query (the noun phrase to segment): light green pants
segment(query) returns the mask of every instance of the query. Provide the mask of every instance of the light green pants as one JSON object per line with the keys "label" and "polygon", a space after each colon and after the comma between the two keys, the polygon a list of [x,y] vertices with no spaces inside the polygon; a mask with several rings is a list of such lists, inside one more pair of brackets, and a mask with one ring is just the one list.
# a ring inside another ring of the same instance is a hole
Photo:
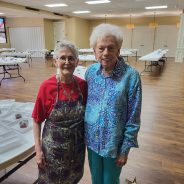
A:
{"label": "light green pants", "polygon": [[89,165],[91,173],[92,180],[92,184],[120,184],[119,178],[121,171],[122,167],[120,167],[116,166],[115,160],[116,160],[115,158],[105,157],[103,157],[99,155],[90,149],[88,147],[88,155]]}

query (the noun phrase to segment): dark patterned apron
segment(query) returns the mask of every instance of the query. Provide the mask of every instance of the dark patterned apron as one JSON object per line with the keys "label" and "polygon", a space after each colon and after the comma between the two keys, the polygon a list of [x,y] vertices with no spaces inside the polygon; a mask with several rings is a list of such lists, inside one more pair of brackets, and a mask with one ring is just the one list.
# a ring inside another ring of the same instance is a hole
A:
{"label": "dark patterned apron", "polygon": [[83,175],[84,164],[85,156],[84,133],[84,110],[83,97],[80,88],[78,84],[74,78],[74,84],[77,88],[80,96],[77,100],[73,101],[70,99],[71,95],[67,96],[65,89],[61,86],[64,93],[69,99],[68,101],[59,101],[59,82],[57,85],[57,99],[53,109],[49,117],[46,121],[44,127],[42,137],[42,148],[46,161],[46,165],[45,169],[39,168],[39,175],[38,184],[77,184]]}

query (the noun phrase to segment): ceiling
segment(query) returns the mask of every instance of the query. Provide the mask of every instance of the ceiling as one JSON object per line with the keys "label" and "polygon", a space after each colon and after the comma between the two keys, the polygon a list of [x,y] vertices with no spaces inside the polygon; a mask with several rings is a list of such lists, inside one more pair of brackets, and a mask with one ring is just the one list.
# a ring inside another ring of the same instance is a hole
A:
{"label": "ceiling", "polygon": [[[154,12],[160,16],[170,16],[177,15],[177,16],[181,14],[184,7],[184,0],[111,0],[111,3],[94,5],[89,5],[85,3],[85,0],[2,0],[3,4],[10,3],[19,5],[23,6],[27,6],[41,10],[58,13],[69,16],[74,16],[83,18],[88,19],[111,18],[117,18],[126,17],[131,15],[135,17],[138,16],[138,17],[153,16]],[[40,16],[46,18],[51,18],[58,17],[51,15],[46,14],[48,13],[43,13],[43,11],[38,12],[25,10],[20,8],[16,9],[12,6],[0,6],[0,13],[6,13],[2,16],[11,17],[21,17]],[[157,10],[145,10],[144,7],[147,6],[155,6],[158,5],[167,5],[168,7],[167,9]],[[51,4],[53,3],[64,3],[68,5],[67,7],[51,8],[44,6],[46,4]],[[73,14],[72,11],[78,11],[81,10],[88,10],[92,12],[88,14]]]}

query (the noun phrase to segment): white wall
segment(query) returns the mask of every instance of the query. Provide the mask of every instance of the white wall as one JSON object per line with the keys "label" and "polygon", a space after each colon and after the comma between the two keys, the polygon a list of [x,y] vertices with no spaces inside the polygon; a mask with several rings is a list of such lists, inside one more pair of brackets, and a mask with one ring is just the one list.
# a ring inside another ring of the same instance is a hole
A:
{"label": "white wall", "polygon": [[167,54],[168,57],[175,57],[176,45],[177,45],[178,29],[175,25],[161,25],[157,27],[155,31],[155,42],[154,39],[154,28],[151,28],[147,26],[136,26],[131,33],[131,29],[123,28],[123,33],[124,37],[123,44],[122,48],[131,48],[131,38],[132,40],[132,48],[139,49],[138,55],[141,56],[142,56],[149,53],[153,51],[153,49],[154,47],[154,50],[159,49],[169,49],[169,51]]}
{"label": "white wall", "polygon": [[[161,25],[156,28],[155,35],[155,45],[154,42],[154,28],[150,28],[147,26],[136,26],[133,30],[125,28],[126,27],[122,28],[124,37],[123,46],[123,48],[131,48],[131,38],[132,40],[132,48],[139,49],[138,56],[142,56],[149,53],[153,51],[153,43],[154,45],[154,50],[159,49],[164,49],[166,48],[170,50],[167,54],[168,57],[175,57],[175,53],[176,49],[178,34],[178,28],[174,25]],[[15,47],[17,51],[24,51],[27,49],[43,49],[45,44],[44,45],[43,28],[41,27],[19,27],[15,28],[9,28],[10,35],[10,39],[11,47]],[[63,22],[60,23],[56,22],[55,24],[54,22],[55,37],[54,35],[55,41],[57,41],[62,40],[65,36],[65,31],[64,27]],[[41,56],[37,54],[36,56]]]}
{"label": "white wall", "polygon": [[138,54],[139,55],[141,56],[153,51],[153,47],[154,33],[153,29],[151,29],[147,26],[141,26],[139,27],[135,27],[134,32],[133,44],[133,48],[139,49]]}
{"label": "white wall", "polygon": [[[14,28],[9,28],[10,39],[11,47],[16,49],[16,51],[25,51],[28,49],[33,49],[40,50],[44,49],[44,37],[43,28],[41,27],[18,27]],[[38,53],[37,53],[33,56],[36,57],[40,57],[43,55]]]}
{"label": "white wall", "polygon": [[132,30],[131,29],[123,28],[122,27],[123,35],[123,42],[122,47],[125,48],[131,48],[131,38],[133,35],[132,34]]}
{"label": "white wall", "polygon": [[167,56],[171,57],[175,57],[175,53],[177,44],[178,32],[178,28],[176,26],[170,25],[161,25],[160,27],[159,25],[156,31],[155,50],[156,49],[160,49],[158,48],[165,49],[169,49],[169,53],[168,51]]}

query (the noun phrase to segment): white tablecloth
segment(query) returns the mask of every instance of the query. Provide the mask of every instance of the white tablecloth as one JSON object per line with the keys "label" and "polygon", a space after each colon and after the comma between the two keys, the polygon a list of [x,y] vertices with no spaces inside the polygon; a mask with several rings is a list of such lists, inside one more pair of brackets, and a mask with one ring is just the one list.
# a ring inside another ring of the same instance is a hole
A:
{"label": "white tablecloth", "polygon": [[15,50],[15,48],[1,48],[0,50],[0,54],[2,52],[14,52]]}
{"label": "white tablecloth", "polygon": [[79,61],[96,61],[96,59],[94,55],[79,55]]}
{"label": "white tablecloth", "polygon": [[156,50],[150,53],[139,58],[139,61],[159,61],[159,59],[161,59],[168,51],[168,49],[163,49],[165,50],[159,49],[157,50]]}
{"label": "white tablecloth", "polygon": [[1,58],[0,56],[0,65],[14,65],[26,62],[26,58],[21,58],[7,57],[3,57]]}
{"label": "white tablecloth", "polygon": [[74,72],[74,76],[75,75],[83,79],[84,79],[85,73],[87,69],[86,67],[82,66],[77,66]]}
{"label": "white tablecloth", "polygon": [[26,58],[30,58],[31,56],[32,55],[28,52],[3,52],[0,56],[9,57],[15,57]]}

